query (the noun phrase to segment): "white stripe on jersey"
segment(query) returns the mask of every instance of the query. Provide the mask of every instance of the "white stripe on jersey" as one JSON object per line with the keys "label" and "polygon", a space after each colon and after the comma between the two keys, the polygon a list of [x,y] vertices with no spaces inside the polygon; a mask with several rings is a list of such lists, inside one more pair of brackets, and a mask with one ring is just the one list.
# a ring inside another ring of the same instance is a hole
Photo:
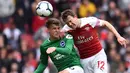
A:
{"label": "white stripe on jersey", "polygon": [[95,26],[102,26],[101,21],[101,20],[95,17],[83,17],[85,18],[81,18],[81,27],[85,26],[87,24],[91,25],[94,29]]}
{"label": "white stripe on jersey", "polygon": [[[86,25],[87,24],[91,25],[94,29],[95,26],[102,26],[102,20],[99,19],[95,17],[83,17],[85,18],[80,18],[81,22],[81,24],[80,28]],[[64,26],[61,30],[62,32],[66,32],[70,30],[72,30],[72,28],[70,28],[67,24],[65,25]]]}
{"label": "white stripe on jersey", "polygon": [[65,25],[64,26],[61,30],[61,32],[66,32],[70,30],[72,30],[72,28],[70,28],[67,24]]}

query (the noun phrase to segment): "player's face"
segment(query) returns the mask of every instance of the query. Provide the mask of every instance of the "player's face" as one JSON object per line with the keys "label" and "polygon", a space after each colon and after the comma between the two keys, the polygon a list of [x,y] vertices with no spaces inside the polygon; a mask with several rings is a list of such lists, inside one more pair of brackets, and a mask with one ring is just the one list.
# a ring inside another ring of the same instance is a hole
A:
{"label": "player's face", "polygon": [[50,38],[53,39],[59,39],[60,37],[60,26],[56,25],[52,25],[48,30],[50,34]]}
{"label": "player's face", "polygon": [[73,29],[76,29],[78,25],[78,18],[76,17],[68,16],[67,19],[66,24]]}

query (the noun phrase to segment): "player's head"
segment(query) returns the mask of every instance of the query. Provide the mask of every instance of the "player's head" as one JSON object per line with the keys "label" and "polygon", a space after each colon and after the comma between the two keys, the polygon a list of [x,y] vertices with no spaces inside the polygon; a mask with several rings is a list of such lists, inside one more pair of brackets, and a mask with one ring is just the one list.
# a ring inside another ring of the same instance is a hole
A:
{"label": "player's head", "polygon": [[66,10],[61,13],[61,17],[64,22],[70,27],[73,29],[76,29],[77,28],[79,24],[79,20],[76,15],[72,10],[68,9]]}
{"label": "player's head", "polygon": [[50,35],[50,39],[54,39],[52,40],[56,39],[59,39],[60,38],[60,34],[61,24],[59,20],[55,18],[51,18],[47,20],[49,21],[46,22],[46,26],[48,29]]}

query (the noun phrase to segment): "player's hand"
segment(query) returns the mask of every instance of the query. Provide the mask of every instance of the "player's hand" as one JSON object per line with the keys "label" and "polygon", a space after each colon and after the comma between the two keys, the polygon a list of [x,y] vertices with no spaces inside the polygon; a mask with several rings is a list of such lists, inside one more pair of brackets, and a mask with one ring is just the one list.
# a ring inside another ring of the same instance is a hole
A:
{"label": "player's hand", "polygon": [[58,73],[69,73],[69,71],[65,70],[61,71]]}
{"label": "player's hand", "polygon": [[55,51],[57,49],[54,47],[49,47],[46,51],[47,54],[49,54]]}
{"label": "player's hand", "polygon": [[117,39],[120,44],[126,48],[126,46],[128,42],[125,38],[121,37],[118,37]]}

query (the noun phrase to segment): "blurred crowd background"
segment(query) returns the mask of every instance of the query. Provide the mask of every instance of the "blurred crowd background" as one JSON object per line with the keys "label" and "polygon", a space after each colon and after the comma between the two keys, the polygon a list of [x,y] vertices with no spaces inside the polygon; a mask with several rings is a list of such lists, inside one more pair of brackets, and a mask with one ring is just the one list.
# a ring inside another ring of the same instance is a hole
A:
{"label": "blurred crowd background", "polygon": [[[42,43],[45,39],[49,37],[48,32],[45,26],[45,22],[49,17],[43,17],[37,16],[35,12],[35,8],[37,4],[40,0],[0,0],[0,73],[33,73],[39,62],[40,52],[39,48]],[[75,12],[77,13],[78,17],[96,16],[98,18],[106,20],[110,22],[117,30],[120,34],[128,40],[130,41],[130,0],[48,0],[53,6],[54,10],[53,14],[50,17],[54,17],[60,19],[60,14],[63,10],[67,9],[71,9]],[[99,36],[103,47],[105,50],[108,57],[109,71],[108,73],[130,73],[130,42],[128,43],[127,48],[122,47],[117,41],[115,36],[107,29],[103,27],[98,27]],[[46,73],[57,73],[57,71],[52,63],[49,59],[49,63],[47,69],[43,72]]]}

